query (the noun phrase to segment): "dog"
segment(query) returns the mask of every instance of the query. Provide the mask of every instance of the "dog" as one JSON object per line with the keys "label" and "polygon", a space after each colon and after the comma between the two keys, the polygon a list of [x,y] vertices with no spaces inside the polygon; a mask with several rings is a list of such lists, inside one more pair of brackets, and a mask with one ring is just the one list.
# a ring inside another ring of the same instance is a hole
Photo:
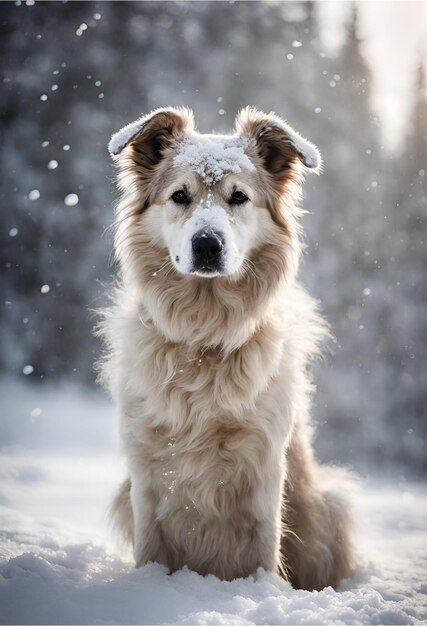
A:
{"label": "dog", "polygon": [[339,487],[338,470],[319,466],[313,455],[309,417],[312,385],[309,367],[329,332],[316,303],[296,280],[301,251],[300,192],[306,171],[320,172],[321,158],[318,149],[277,116],[246,107],[237,115],[232,135],[200,134],[195,130],[193,114],[188,108],[161,108],[133,122],[111,137],[109,150],[117,166],[119,195],[114,249],[121,273],[111,306],[105,311],[98,329],[107,345],[100,367],[101,380],[110,390],[120,410],[120,432],[129,472],[113,503],[113,516],[125,539],[132,545],[136,567],[152,561],[166,565],[170,572],[186,566],[202,575],[213,574],[225,581],[254,574],[258,567],[280,573],[296,587],[312,590],[336,585],[353,571],[352,515]]}

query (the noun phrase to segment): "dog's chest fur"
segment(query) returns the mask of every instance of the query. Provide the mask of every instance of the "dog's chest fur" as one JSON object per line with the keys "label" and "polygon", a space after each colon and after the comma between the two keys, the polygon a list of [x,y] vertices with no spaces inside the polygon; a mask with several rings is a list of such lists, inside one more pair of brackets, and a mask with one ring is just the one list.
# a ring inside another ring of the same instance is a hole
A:
{"label": "dog's chest fur", "polygon": [[187,344],[168,341],[156,328],[153,323],[136,316],[122,327],[118,369],[121,373],[117,382],[121,403],[125,413],[136,428],[132,435],[144,441],[144,436],[138,437],[137,426],[164,428],[172,438],[185,433],[203,431],[217,423],[219,431],[225,426],[233,428],[252,425],[262,429],[262,421],[257,413],[263,395],[277,376],[282,374],[283,339],[273,325],[262,327],[241,347],[225,355],[218,349],[198,349]]}
{"label": "dog's chest fur", "polygon": [[[125,444],[131,454],[139,459],[148,475],[156,501],[156,515],[166,526],[173,511],[175,526],[179,518],[183,526],[182,533],[186,534],[197,520],[217,517],[223,520],[241,519],[236,510],[262,514],[263,503],[257,495],[264,491],[271,476],[268,469],[280,464],[283,442],[290,425],[290,417],[287,413],[287,398],[292,382],[292,376],[284,383],[282,361],[283,345],[274,326],[262,328],[244,345],[226,356],[214,349],[201,351],[167,341],[152,323],[135,319],[133,324],[127,324],[128,334],[124,339],[121,363],[126,384],[126,401],[122,398],[122,428]],[[260,367],[264,374],[259,377]]]}

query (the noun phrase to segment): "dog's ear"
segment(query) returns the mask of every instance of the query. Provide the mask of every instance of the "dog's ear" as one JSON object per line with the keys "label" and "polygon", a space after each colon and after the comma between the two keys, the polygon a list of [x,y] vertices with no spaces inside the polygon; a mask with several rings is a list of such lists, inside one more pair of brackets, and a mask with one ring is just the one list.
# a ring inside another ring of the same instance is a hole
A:
{"label": "dog's ear", "polygon": [[109,151],[114,160],[119,160],[120,154],[129,146],[133,146],[138,156],[138,163],[151,170],[160,160],[163,152],[174,140],[178,139],[185,133],[194,129],[194,120],[192,110],[185,108],[175,108],[171,107],[158,109],[126,126],[112,136],[108,146]]}
{"label": "dog's ear", "polygon": [[261,158],[265,168],[275,180],[281,181],[286,178],[290,170],[300,163],[306,168],[316,173],[320,173],[321,163],[321,156],[316,146],[301,136],[284,121],[273,113],[266,114],[248,106],[237,114],[235,125],[235,131],[241,136],[247,139],[249,147],[254,147]]}

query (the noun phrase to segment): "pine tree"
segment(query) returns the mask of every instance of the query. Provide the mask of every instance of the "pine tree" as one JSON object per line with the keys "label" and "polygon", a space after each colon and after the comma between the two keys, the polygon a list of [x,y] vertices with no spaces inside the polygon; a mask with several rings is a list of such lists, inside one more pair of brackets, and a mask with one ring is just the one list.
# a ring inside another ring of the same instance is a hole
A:
{"label": "pine tree", "polygon": [[421,465],[425,463],[427,392],[426,385],[419,382],[427,379],[427,181],[426,173],[427,155],[427,92],[425,65],[421,62],[418,69],[414,92],[410,129],[404,148],[394,167],[394,200],[391,226],[392,234],[388,280],[391,295],[384,316],[387,320],[389,331],[387,349],[387,354],[390,373],[388,390],[390,399],[391,418],[407,455],[417,459]]}
{"label": "pine tree", "polygon": [[378,339],[376,325],[376,316],[381,305],[384,274],[378,253],[384,232],[384,179],[378,120],[371,110],[371,75],[369,67],[362,53],[358,29],[357,5],[353,5],[345,42],[336,58],[323,58],[321,90],[319,94],[319,121],[324,124],[321,147],[325,161],[324,172],[316,184],[318,203],[313,206],[313,214],[305,219],[309,232],[309,256],[311,260],[311,272],[308,276],[311,289],[320,297],[336,340],[333,357],[327,360],[328,370],[323,365],[319,370],[319,392],[317,398],[316,414],[319,421],[328,423],[337,435],[332,441],[326,429],[320,431],[319,446],[326,451],[329,444],[336,450],[341,448],[346,451],[342,461],[349,460],[348,441],[353,441],[360,460],[360,449],[369,457],[378,438],[372,436],[372,428],[381,428],[381,414],[378,421],[366,422],[373,406],[377,412],[378,387],[382,380],[382,366],[377,361]]}

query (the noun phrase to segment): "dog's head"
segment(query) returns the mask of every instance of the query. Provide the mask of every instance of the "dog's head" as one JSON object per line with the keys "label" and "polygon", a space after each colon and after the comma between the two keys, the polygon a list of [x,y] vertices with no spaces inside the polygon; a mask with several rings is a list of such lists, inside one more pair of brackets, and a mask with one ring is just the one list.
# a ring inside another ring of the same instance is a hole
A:
{"label": "dog's head", "polygon": [[[165,252],[162,261],[167,256],[176,272],[204,280],[215,277],[227,277],[234,282],[256,263],[258,252],[265,246],[277,246],[283,261],[283,272],[295,273],[299,248],[297,243],[296,200],[305,169],[319,171],[321,162],[318,150],[276,115],[262,113],[250,108],[242,110],[236,118],[234,134],[228,135],[202,135],[195,131],[192,111],[182,108],[168,108],[157,110],[127,126],[113,136],[108,148],[120,168],[119,185],[123,193],[117,243],[119,258],[122,246],[128,245],[131,236],[134,254],[139,242],[145,241]],[[131,220],[133,230],[130,236],[126,220]],[[121,219],[125,227],[120,229]]]}

